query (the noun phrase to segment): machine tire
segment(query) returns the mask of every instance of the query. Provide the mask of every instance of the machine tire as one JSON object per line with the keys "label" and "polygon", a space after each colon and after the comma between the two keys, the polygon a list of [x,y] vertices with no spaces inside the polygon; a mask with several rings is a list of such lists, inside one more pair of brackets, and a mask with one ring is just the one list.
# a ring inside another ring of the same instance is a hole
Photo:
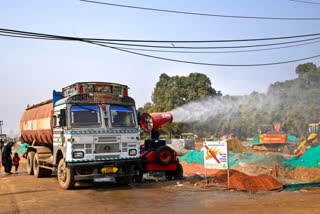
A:
{"label": "machine tire", "polygon": [[179,180],[183,179],[183,168],[181,164],[179,163],[177,163],[177,170],[175,172],[174,176],[174,180]]}
{"label": "machine tire", "polygon": [[58,166],[57,174],[58,182],[59,184],[62,189],[66,189],[65,190],[74,188],[75,181],[74,178],[74,174],[73,170],[70,169],[65,166],[65,162],[63,158],[59,161]]}
{"label": "machine tire", "polygon": [[166,146],[161,146],[157,148],[156,151],[155,155],[156,161],[162,165],[166,165],[172,162],[174,156],[174,152],[170,147]]}
{"label": "machine tire", "polygon": [[131,183],[132,179],[129,175],[128,177],[115,177],[116,183],[120,185],[129,185],[127,184]]}
{"label": "machine tire", "polygon": [[34,156],[33,161],[33,170],[34,176],[38,178],[43,177],[47,177],[51,175],[52,171],[48,169],[42,168],[40,166],[39,158],[37,152]]}
{"label": "machine tire", "polygon": [[183,177],[183,168],[181,164],[179,163],[177,163],[177,170],[175,171],[167,171],[166,170],[165,175],[167,179],[167,180],[171,181],[169,180],[181,180]]}
{"label": "machine tire", "polygon": [[35,154],[35,152],[29,152],[27,155],[27,172],[29,175],[33,175],[34,174],[33,167],[33,161]]}

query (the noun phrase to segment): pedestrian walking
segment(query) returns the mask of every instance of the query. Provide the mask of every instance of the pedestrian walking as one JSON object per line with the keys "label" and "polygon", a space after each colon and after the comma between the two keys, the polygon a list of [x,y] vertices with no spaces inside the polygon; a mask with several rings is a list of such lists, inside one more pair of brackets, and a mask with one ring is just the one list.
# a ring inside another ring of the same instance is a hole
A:
{"label": "pedestrian walking", "polygon": [[12,152],[12,146],[14,145],[14,141],[9,141],[7,145],[4,147],[2,157],[2,164],[5,168],[5,172],[9,174],[11,174],[12,164],[12,160],[11,156]]}
{"label": "pedestrian walking", "polygon": [[15,174],[19,173],[18,172],[19,163],[20,159],[18,153],[15,153],[13,159],[13,164],[15,167]]}

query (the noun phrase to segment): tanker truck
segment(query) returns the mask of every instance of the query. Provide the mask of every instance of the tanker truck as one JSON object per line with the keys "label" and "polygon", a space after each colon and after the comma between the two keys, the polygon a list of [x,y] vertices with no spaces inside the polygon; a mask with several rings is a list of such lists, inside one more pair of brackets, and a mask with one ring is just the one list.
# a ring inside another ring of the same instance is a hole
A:
{"label": "tanker truck", "polygon": [[41,177],[50,176],[52,172],[56,172],[59,184],[64,189],[72,189],[76,181],[87,180],[102,180],[108,177],[114,177],[117,183],[126,184],[141,173],[142,169],[140,158],[140,131],[138,127],[137,115],[135,107],[135,102],[132,98],[128,96],[128,87],[124,85],[102,82],[79,82],[64,88],[60,91],[53,91],[52,99],[27,107],[20,121],[21,137],[22,141],[29,144],[26,151],[27,165],[27,171],[29,175],[33,175],[38,178]]}

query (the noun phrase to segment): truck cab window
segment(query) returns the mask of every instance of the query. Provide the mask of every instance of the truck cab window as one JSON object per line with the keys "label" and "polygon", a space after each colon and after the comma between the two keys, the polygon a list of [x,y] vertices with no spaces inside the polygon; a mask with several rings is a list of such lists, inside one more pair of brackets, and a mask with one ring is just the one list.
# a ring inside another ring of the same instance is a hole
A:
{"label": "truck cab window", "polygon": [[130,107],[112,106],[110,108],[111,118],[111,122],[113,127],[134,127],[135,125],[134,112],[132,108]]}
{"label": "truck cab window", "polygon": [[71,109],[71,123],[72,127],[97,127],[101,125],[100,115],[99,108],[98,106],[72,106]]}

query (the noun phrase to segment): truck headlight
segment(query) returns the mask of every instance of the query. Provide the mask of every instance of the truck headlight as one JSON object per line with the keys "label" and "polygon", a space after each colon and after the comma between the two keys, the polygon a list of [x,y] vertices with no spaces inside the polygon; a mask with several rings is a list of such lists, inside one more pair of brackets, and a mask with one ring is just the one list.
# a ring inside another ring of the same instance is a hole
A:
{"label": "truck headlight", "polygon": [[73,158],[83,158],[84,156],[84,152],[80,151],[75,151],[77,152],[73,152]]}
{"label": "truck headlight", "polygon": [[135,156],[137,154],[137,150],[135,149],[130,149],[129,152],[129,156]]}

